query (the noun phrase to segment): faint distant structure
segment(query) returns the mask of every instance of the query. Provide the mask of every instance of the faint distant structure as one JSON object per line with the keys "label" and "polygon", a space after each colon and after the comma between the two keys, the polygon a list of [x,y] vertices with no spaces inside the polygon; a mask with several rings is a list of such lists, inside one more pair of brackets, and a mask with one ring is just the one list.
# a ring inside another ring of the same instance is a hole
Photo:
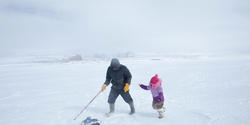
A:
{"label": "faint distant structure", "polygon": [[117,57],[121,58],[125,58],[134,57],[134,53],[132,52],[126,52],[124,53],[119,53],[118,52]]}
{"label": "faint distant structure", "polygon": [[70,61],[68,62],[73,61],[82,61],[82,56],[80,54],[76,54],[76,55],[68,57],[67,61]]}
{"label": "faint distant structure", "polygon": [[96,59],[106,59],[108,56],[105,54],[101,53],[97,53],[92,56]]}

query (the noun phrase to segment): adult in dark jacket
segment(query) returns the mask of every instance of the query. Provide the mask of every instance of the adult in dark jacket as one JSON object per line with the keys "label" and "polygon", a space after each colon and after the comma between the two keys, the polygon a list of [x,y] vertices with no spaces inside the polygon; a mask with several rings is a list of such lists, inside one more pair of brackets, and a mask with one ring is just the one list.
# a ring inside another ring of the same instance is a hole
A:
{"label": "adult in dark jacket", "polygon": [[118,59],[114,58],[113,58],[109,67],[108,68],[106,75],[106,80],[102,87],[102,90],[103,92],[110,83],[111,81],[112,86],[109,95],[108,101],[110,109],[109,113],[106,115],[108,115],[114,112],[115,106],[115,102],[118,96],[121,95],[125,102],[129,104],[131,110],[129,114],[131,114],[131,115],[135,113],[135,110],[133,100],[129,92],[129,88],[131,81],[132,76],[130,72],[127,68],[127,67],[121,64],[120,63]]}

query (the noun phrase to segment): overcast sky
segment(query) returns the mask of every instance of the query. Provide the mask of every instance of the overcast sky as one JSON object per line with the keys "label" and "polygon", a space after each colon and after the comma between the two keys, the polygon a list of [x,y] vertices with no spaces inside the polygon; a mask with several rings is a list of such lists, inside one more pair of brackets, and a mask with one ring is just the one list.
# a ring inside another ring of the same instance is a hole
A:
{"label": "overcast sky", "polygon": [[34,51],[43,53],[50,52],[82,51],[103,53],[110,52],[124,52],[128,51],[135,52],[169,52],[173,53],[206,52],[239,52],[250,53],[250,0],[209,0],[205,1],[201,0],[39,0],[0,0],[0,51],[2,55],[11,53],[32,52]]}

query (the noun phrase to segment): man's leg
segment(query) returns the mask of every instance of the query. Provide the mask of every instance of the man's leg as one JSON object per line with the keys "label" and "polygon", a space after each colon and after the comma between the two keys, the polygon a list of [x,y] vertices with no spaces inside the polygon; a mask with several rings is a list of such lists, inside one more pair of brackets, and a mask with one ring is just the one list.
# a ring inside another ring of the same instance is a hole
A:
{"label": "man's leg", "polygon": [[129,92],[124,92],[122,89],[121,95],[125,102],[129,104],[131,110],[129,114],[131,115],[135,113],[135,110],[133,100]]}
{"label": "man's leg", "polygon": [[116,100],[119,95],[119,91],[118,93],[117,90],[111,89],[110,93],[109,94],[108,100],[110,111],[109,113],[113,113],[115,109],[115,104],[114,104]]}

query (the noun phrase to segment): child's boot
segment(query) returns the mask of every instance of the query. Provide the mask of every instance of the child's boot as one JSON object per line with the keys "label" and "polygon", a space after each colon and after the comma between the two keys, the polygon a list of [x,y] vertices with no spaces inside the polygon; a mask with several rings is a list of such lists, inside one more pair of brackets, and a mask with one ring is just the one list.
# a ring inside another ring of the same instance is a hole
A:
{"label": "child's boot", "polygon": [[160,119],[164,117],[164,111],[165,110],[161,109],[159,110],[158,111],[159,115],[158,118],[160,118]]}

